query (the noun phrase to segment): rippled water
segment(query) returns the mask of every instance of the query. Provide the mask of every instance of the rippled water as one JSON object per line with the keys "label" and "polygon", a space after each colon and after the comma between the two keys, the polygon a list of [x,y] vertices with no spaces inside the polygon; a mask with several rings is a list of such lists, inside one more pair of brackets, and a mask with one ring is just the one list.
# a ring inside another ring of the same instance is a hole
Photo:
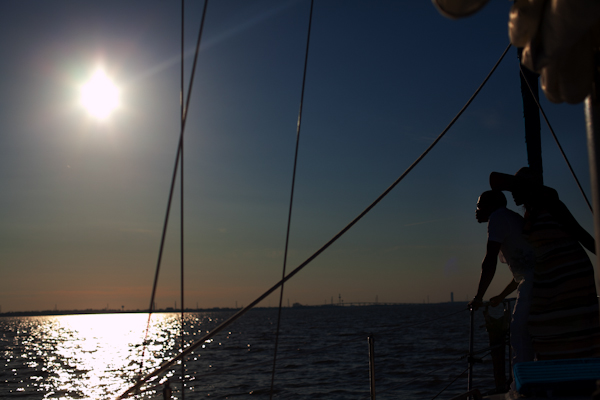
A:
{"label": "rippled water", "polygon": [[[447,304],[352,307],[314,307],[283,309],[274,397],[289,399],[369,399],[369,380],[367,336],[372,333],[375,338],[375,354],[377,397],[381,399],[410,396],[415,399],[429,400],[464,371],[467,365],[464,357],[468,348],[469,315],[466,311],[449,318],[441,318],[466,308],[464,303]],[[4,366],[0,374],[0,397],[28,399],[113,399],[133,384],[140,369],[147,314],[115,314],[0,318],[0,349]],[[273,309],[257,309],[250,312],[185,360],[185,399],[268,398],[271,376],[277,311]],[[180,319],[178,314],[154,314],[141,369],[147,372],[178,353],[180,344]],[[186,342],[190,343],[227,318],[231,311],[189,313],[186,317],[185,332]],[[476,386],[485,390],[493,387],[491,365],[485,362],[476,367]],[[164,380],[163,376],[147,385],[137,398],[162,398],[160,382]],[[181,399],[180,364],[168,372],[175,398]],[[465,374],[440,397],[447,399],[466,390]],[[476,348],[487,347],[486,330],[478,329]],[[477,326],[483,325],[478,315]]]}

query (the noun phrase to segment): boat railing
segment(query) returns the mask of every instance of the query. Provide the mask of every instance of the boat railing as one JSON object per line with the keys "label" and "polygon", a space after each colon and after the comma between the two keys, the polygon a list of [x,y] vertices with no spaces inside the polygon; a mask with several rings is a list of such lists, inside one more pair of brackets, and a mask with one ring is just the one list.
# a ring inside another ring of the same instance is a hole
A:
{"label": "boat railing", "polygon": [[[475,328],[475,315],[476,311],[472,307],[469,309],[470,315],[469,349],[467,358],[468,362],[467,393],[474,393],[473,382],[473,369],[475,364],[481,362],[481,357],[477,359],[476,355],[486,352],[490,352],[500,347],[505,347],[508,343],[508,338],[510,335],[510,323],[507,327],[507,333],[500,344],[495,345],[490,342],[490,346],[484,349],[476,351],[474,349],[475,342],[474,338]],[[501,302],[503,309],[505,315],[511,315],[510,311],[512,302],[516,301],[516,298],[508,298],[510,299],[505,299]],[[489,302],[483,302],[483,308],[486,309],[492,304]],[[512,355],[510,346],[508,346],[508,359],[511,359]],[[475,397],[473,394],[466,397],[468,398]],[[457,396],[461,398],[465,394]],[[501,362],[505,362],[504,358]],[[493,368],[496,368],[495,363]]]}
{"label": "boat railing", "polygon": [[[468,380],[466,392],[452,398],[451,400],[463,400],[474,399],[479,400],[482,396],[482,392],[478,389],[473,388],[473,368],[475,364],[480,363],[493,351],[501,346],[505,346],[506,342],[496,345],[492,345],[479,349],[475,349],[475,330],[477,326],[475,315],[476,311],[465,307],[457,311],[425,320],[421,320],[404,326],[404,328],[411,328],[432,323],[468,312],[470,320],[469,325],[469,343],[468,352],[464,353],[451,362],[458,364],[467,361],[467,367],[458,371],[438,393],[429,400],[434,400],[439,397],[463,377],[467,374]],[[374,343],[376,334],[370,332],[367,336],[368,349],[369,383],[370,400],[375,400],[376,396],[375,355]],[[262,366],[270,364],[273,360],[267,360],[249,365],[241,365],[237,367],[201,373],[193,379],[205,378],[209,376],[226,375],[241,370],[254,370]],[[340,342],[333,343],[303,352],[302,356],[297,354],[281,357],[279,361],[297,359],[311,353],[320,353],[332,347],[339,347],[341,343],[352,342],[356,343],[357,337],[352,337]],[[446,367],[445,365],[423,373],[411,380],[387,387],[376,394],[380,394],[395,390],[421,381],[425,378]],[[155,379],[143,388],[139,388],[135,393],[150,395],[161,391],[160,379]],[[502,302],[505,314],[510,309],[511,303],[516,299],[507,299]],[[484,303],[482,308],[489,307],[491,303]]]}
{"label": "boat railing", "polygon": [[[453,384],[467,372],[467,391],[452,398],[449,400],[481,400],[486,393],[482,393],[479,389],[473,387],[473,368],[475,364],[482,363],[484,358],[495,350],[505,347],[509,344],[508,338],[510,333],[510,326],[501,344],[491,344],[487,347],[475,350],[475,332],[476,328],[475,317],[476,310],[470,308],[469,347],[467,354],[458,358],[457,362],[467,360],[468,367],[458,374],[430,400],[434,400],[443,394]],[[371,400],[375,400],[375,384],[374,351],[374,334],[368,335],[369,354],[370,388]],[[501,302],[504,315],[511,315],[511,309],[516,298],[508,298]],[[411,326],[423,324],[456,315],[458,313],[452,313],[440,318],[426,321],[422,321]],[[419,380],[421,378],[417,378],[407,383],[404,383],[391,389],[396,389]],[[484,310],[492,306],[490,302],[484,302],[482,308]],[[512,356],[510,346],[508,346],[508,361]],[[436,371],[434,370],[424,374],[426,376]],[[502,362],[506,362],[505,358]]]}

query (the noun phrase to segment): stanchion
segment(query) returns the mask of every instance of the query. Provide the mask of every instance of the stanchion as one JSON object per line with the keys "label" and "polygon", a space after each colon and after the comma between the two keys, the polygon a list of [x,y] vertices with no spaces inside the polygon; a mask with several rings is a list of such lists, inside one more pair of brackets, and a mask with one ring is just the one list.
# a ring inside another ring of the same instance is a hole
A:
{"label": "stanchion", "polygon": [[375,391],[375,379],[374,356],[374,338],[372,334],[368,335],[369,357],[370,379],[370,388],[371,400],[375,400],[376,396]]}
{"label": "stanchion", "polygon": [[470,328],[469,341],[468,364],[468,383],[467,392],[470,392],[472,390],[473,368],[474,361],[473,357],[474,345],[474,315],[475,313],[472,306],[469,311],[470,313]]}

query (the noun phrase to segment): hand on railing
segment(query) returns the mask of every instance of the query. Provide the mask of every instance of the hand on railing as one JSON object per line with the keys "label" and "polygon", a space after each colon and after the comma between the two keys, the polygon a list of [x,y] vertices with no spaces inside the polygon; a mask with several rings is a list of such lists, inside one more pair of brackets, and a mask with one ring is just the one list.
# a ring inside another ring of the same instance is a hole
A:
{"label": "hand on railing", "polygon": [[515,298],[503,298],[500,296],[494,296],[488,301],[483,301],[482,299],[476,298],[470,301],[467,305],[467,309],[475,311],[482,307],[486,307],[490,306],[492,307],[496,307],[501,304],[509,304],[517,299]]}
{"label": "hand on railing", "polygon": [[468,303],[467,308],[473,311],[475,311],[480,307],[484,305],[483,300],[480,298],[476,296]]}
{"label": "hand on railing", "polygon": [[489,302],[489,306],[494,307],[496,307],[503,302],[504,299],[505,298],[499,295],[491,298],[490,298]]}

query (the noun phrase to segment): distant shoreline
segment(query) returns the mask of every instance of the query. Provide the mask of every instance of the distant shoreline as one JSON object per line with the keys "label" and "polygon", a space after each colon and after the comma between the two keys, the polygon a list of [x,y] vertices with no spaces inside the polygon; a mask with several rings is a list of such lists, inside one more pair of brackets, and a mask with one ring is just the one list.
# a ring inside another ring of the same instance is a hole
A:
{"label": "distant shoreline", "polygon": [[[149,310],[128,310],[106,309],[97,310],[91,309],[84,310],[55,310],[33,311],[21,311],[0,313],[0,317],[46,316],[82,315],[95,314],[147,314]],[[423,306],[445,304],[466,304],[467,302],[454,301],[456,302],[426,303],[356,303],[325,305],[306,305],[296,304],[292,307],[284,307],[293,309],[312,308],[354,307],[381,307],[409,305],[418,306]],[[192,309],[187,309],[183,311],[186,313],[206,312],[227,311],[236,311],[243,308],[214,307],[216,308]],[[170,308],[162,309],[154,310],[153,313],[181,313],[181,310]],[[254,307],[254,309],[275,309],[278,307]]]}

